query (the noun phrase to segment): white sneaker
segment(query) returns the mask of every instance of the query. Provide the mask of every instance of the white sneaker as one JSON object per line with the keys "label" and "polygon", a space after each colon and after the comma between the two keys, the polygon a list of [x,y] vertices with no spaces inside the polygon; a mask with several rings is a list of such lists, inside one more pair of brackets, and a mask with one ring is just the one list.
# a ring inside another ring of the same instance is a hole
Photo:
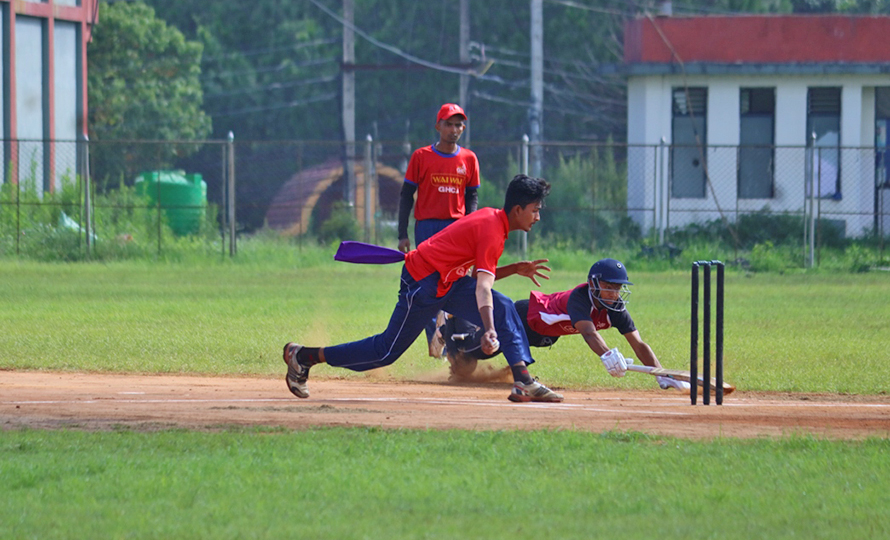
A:
{"label": "white sneaker", "polygon": [[302,398],[309,398],[309,392],[307,383],[309,372],[309,367],[302,365],[299,361],[299,353],[304,347],[295,343],[288,343],[284,346],[283,353],[283,359],[287,366],[286,382],[290,391],[297,397]]}
{"label": "white sneaker", "polygon": [[671,389],[671,388],[687,392],[690,390],[690,384],[684,381],[680,381],[669,377],[663,376],[657,376],[656,379],[661,389]]}
{"label": "white sneaker", "polygon": [[530,384],[526,384],[516,381],[508,398],[510,401],[517,402],[562,402],[564,398],[562,395],[555,392],[535,380]]}

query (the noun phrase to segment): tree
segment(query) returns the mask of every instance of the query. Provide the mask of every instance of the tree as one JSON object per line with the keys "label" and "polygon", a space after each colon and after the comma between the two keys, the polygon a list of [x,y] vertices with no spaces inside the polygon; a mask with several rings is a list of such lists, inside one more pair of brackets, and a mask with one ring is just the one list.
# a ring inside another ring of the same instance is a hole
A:
{"label": "tree", "polygon": [[213,138],[222,139],[232,130],[237,141],[296,139],[338,139],[341,135],[339,112],[340,25],[308,2],[296,2],[289,0],[260,0],[248,3],[231,0],[146,0],[164,20],[204,46],[201,77],[205,100],[204,111],[213,118]]}
{"label": "tree", "polygon": [[171,167],[175,159],[196,151],[195,145],[122,146],[101,144],[105,141],[155,140],[201,140],[210,133],[211,120],[203,111],[203,93],[200,82],[200,61],[203,49],[200,43],[186,41],[182,33],[156,17],[153,9],[140,2],[118,2],[110,4],[102,4],[99,22],[94,29],[88,52],[89,136],[92,144],[93,174],[106,181],[122,177],[128,179],[142,170]]}
{"label": "tree", "polygon": [[884,0],[791,0],[796,13],[833,13],[835,12],[853,14],[879,14],[888,12],[888,3]]}

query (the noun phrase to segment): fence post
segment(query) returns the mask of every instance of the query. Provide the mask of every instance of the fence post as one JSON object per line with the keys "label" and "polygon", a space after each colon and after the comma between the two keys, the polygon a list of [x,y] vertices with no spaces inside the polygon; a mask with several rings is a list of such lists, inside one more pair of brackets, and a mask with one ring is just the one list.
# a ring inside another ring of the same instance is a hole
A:
{"label": "fence post", "polygon": [[371,218],[372,212],[372,199],[371,195],[373,170],[372,150],[373,138],[369,133],[366,137],[366,143],[364,157],[364,239],[367,244],[371,241],[371,232],[372,222]]}
{"label": "fence post", "polygon": [[234,144],[234,135],[232,131],[228,132],[227,150],[228,165],[227,174],[227,218],[229,229],[229,256],[233,258],[236,252],[235,225],[236,210],[235,201],[236,203],[235,190],[235,167]]}
{"label": "fence post", "polygon": [[10,169],[12,173],[9,178],[12,190],[15,194],[16,206],[16,255],[20,255],[20,239],[22,234],[21,225],[21,195],[22,187],[18,177],[19,151],[19,146],[18,141],[13,140],[10,145]]}
{"label": "fence post", "polygon": [[[522,173],[528,175],[529,173],[529,144],[530,140],[528,135],[524,133],[522,140]],[[527,231],[520,231],[520,258],[524,261],[527,257]]]}
{"label": "fence post", "polygon": [[667,200],[668,190],[665,175],[666,168],[665,163],[665,157],[667,149],[666,137],[663,136],[658,147],[656,148],[657,160],[657,169],[656,173],[658,177],[656,184],[656,198],[655,205],[656,207],[658,239],[659,245],[664,245],[665,241],[665,232],[667,220]]}
{"label": "fence post", "polygon": [[815,145],[816,141],[816,133],[812,132],[807,154],[807,177],[806,181],[809,187],[809,193],[805,203],[804,237],[805,245],[805,262],[806,268],[813,268],[815,257],[815,232],[816,190],[820,188],[817,182],[817,174],[816,165],[818,157]]}
{"label": "fence post", "polygon": [[221,238],[221,258],[225,259],[226,247],[227,215],[227,202],[228,198],[227,191],[227,187],[228,183],[227,178],[227,145],[224,144],[220,146],[221,150],[220,177],[220,191],[221,195],[220,204],[220,226],[219,230]]}
{"label": "fence post", "polygon": [[91,184],[89,161],[89,140],[87,134],[82,134],[81,150],[82,168],[82,175],[84,190],[83,196],[84,198],[82,222],[86,240],[86,250],[87,258],[90,258],[92,250],[92,236],[93,232],[92,221]]}

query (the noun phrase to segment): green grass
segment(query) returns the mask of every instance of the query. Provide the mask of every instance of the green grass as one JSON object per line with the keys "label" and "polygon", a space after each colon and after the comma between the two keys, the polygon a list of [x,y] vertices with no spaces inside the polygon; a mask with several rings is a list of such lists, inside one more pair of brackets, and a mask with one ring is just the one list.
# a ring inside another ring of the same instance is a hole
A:
{"label": "green grass", "polygon": [[[135,432],[125,429],[112,432],[5,430],[0,425],[0,538],[337,538],[726,538],[883,538],[889,534],[890,440],[834,441],[798,436],[774,439],[693,441],[628,433],[595,434],[581,431],[487,432],[355,429],[183,431]],[[0,261],[0,369],[281,375],[280,347],[287,340],[326,344],[364,337],[382,329],[396,299],[399,266],[334,265],[312,251],[295,253],[293,264],[280,264],[280,253],[217,263],[126,263],[69,265]],[[890,373],[885,351],[890,319],[890,280],[886,274],[745,274],[729,271],[726,282],[726,377],[742,390],[884,394]],[[642,333],[668,367],[688,365],[689,272],[632,272],[633,288],[630,309]],[[537,350],[533,372],[549,384],[573,388],[652,388],[650,377],[610,378],[579,337],[566,337],[549,350]],[[388,372],[391,377],[409,378],[440,367],[418,342]],[[545,291],[564,290],[583,281],[585,269],[577,263],[571,270],[557,264]],[[497,283],[498,289],[514,298],[526,297],[531,282],[515,276]],[[365,376],[321,366],[313,369],[313,378]],[[631,353],[615,330],[607,330],[607,342]]]}
{"label": "green grass", "polygon": [[133,433],[128,431],[99,433],[22,431],[6,432],[0,442],[0,538],[331,538],[503,538],[512,537],[579,538],[881,538],[890,533],[889,496],[884,482],[890,472],[887,441],[836,442],[802,439],[699,442],[613,433],[543,432],[386,431],[373,429],[322,429],[297,432],[253,431]]}
{"label": "green grass", "polygon": [[[282,264],[181,264],[121,263],[76,265],[0,262],[0,329],[0,368],[173,373],[280,375],[280,348],[291,339],[310,345],[329,345],[366,337],[382,330],[396,300],[400,265],[369,266],[340,263]],[[726,379],[742,390],[874,394],[885,394],[890,365],[886,360],[886,341],[890,325],[890,276],[884,273],[848,274],[749,274],[726,272],[725,355]],[[688,271],[630,272],[634,284],[629,309],[642,335],[667,367],[688,368],[690,311]],[[532,349],[537,361],[532,371],[548,384],[571,388],[613,387],[628,388],[652,386],[651,378],[633,375],[617,380],[609,376],[581,338],[568,335],[551,349]],[[396,378],[409,378],[442,367],[442,362],[428,358],[422,338],[386,372]],[[571,288],[584,280],[584,272],[556,269],[541,288],[548,292]],[[516,275],[498,282],[497,288],[512,298],[526,298],[532,282]],[[322,366],[313,370],[313,377],[365,377],[349,371]],[[633,355],[626,342],[613,328],[604,332],[607,343]]]}

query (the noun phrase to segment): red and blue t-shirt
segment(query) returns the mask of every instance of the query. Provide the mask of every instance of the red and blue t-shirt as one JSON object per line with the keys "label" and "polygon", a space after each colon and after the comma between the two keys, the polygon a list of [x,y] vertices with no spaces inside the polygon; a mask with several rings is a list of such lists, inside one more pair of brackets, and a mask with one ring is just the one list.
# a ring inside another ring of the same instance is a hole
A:
{"label": "red and blue t-shirt", "polygon": [[418,281],[437,271],[440,276],[437,293],[440,297],[447,293],[453,283],[468,274],[475,265],[476,270],[496,275],[499,260],[509,233],[509,223],[504,209],[482,208],[460,219],[422,243],[406,255],[406,268],[413,278]]}
{"label": "red and blue t-shirt", "polygon": [[436,150],[434,146],[427,146],[415,150],[409,162],[405,177],[405,181],[417,186],[417,199],[414,209],[415,220],[436,219],[457,219],[466,215],[465,194],[466,189],[478,189],[480,182],[478,159],[474,152],[459,146],[454,154],[444,154]]}
{"label": "red and blue t-shirt", "polygon": [[599,309],[594,306],[588,292],[588,285],[583,283],[571,290],[548,294],[535,291],[530,293],[527,321],[530,329],[544,336],[561,336],[579,333],[574,324],[583,320],[592,320],[597,331],[609,328],[614,326],[623,335],[636,330],[632,319],[627,310],[617,312],[606,309]]}

